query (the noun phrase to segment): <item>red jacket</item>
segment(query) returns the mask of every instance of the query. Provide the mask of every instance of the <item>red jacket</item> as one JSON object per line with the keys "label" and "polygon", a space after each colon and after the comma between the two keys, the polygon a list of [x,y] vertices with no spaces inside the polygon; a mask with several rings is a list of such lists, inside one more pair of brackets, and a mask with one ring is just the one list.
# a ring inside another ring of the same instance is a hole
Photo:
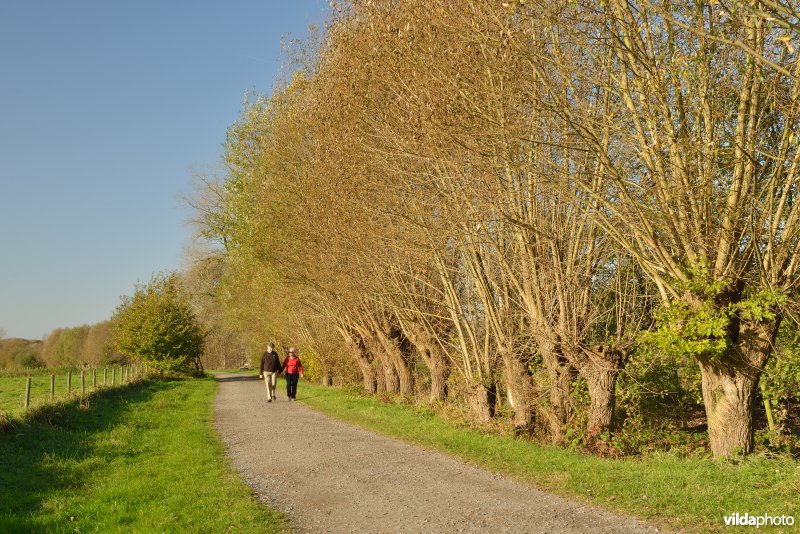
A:
{"label": "red jacket", "polygon": [[303,373],[303,370],[301,362],[299,358],[290,354],[284,361],[281,368],[282,371],[285,370],[287,374],[294,374]]}

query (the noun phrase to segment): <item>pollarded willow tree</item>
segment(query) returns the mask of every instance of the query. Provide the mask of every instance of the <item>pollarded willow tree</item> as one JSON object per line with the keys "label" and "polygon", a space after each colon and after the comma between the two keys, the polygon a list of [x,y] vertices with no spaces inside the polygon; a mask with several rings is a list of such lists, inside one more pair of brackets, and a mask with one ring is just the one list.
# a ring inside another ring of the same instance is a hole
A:
{"label": "pollarded willow tree", "polygon": [[[712,451],[718,457],[753,450],[753,411],[759,377],[772,354],[778,327],[796,302],[800,258],[797,171],[800,154],[797,135],[798,100],[797,53],[791,41],[794,36],[783,22],[759,11],[760,2],[747,3],[750,9],[734,4],[683,1],[657,4],[614,0],[597,6],[575,2],[551,20],[547,58],[536,78],[551,89],[554,107],[605,166],[601,183],[581,179],[575,184],[598,200],[597,220],[622,248],[634,257],[657,287],[664,305],[660,325],[653,338],[669,351],[694,356],[699,362]],[[589,91],[607,95],[613,108],[603,117],[590,113]],[[581,53],[563,43],[580,43]],[[555,84],[552,69],[560,73]]]}

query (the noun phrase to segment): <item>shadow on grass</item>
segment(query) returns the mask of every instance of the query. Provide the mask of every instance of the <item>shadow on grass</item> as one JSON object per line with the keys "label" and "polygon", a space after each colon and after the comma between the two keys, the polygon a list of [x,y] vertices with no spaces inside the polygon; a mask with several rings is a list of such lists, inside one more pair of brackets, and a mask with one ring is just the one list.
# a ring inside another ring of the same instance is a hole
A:
{"label": "shadow on grass", "polygon": [[[128,386],[98,392],[89,398],[89,407],[80,407],[78,400],[43,407],[27,417],[13,422],[11,427],[0,432],[0,532],[27,532],[53,529],[56,525],[44,524],[37,513],[42,511],[46,501],[56,493],[82,488],[86,471],[91,470],[92,462],[101,461],[114,455],[114,451],[101,451],[94,445],[97,434],[110,429],[122,422],[126,413],[136,409],[137,405],[150,399],[155,393],[176,387],[176,382],[148,381]],[[69,516],[62,519],[68,523]]]}

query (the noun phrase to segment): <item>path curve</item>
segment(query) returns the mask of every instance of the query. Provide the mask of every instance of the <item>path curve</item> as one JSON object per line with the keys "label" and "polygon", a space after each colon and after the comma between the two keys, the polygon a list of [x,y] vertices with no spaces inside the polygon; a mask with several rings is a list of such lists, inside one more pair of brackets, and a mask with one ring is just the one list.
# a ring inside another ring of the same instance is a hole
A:
{"label": "path curve", "polygon": [[[216,424],[232,463],[263,502],[287,514],[299,532],[413,532],[638,533],[659,531],[636,520],[540,491],[504,476],[488,472],[437,452],[433,452],[344,423],[314,411],[298,402],[288,402],[284,392],[278,391],[278,401],[267,403],[264,383],[252,375],[219,373],[220,388],[216,401]],[[304,397],[301,383],[298,398]]]}

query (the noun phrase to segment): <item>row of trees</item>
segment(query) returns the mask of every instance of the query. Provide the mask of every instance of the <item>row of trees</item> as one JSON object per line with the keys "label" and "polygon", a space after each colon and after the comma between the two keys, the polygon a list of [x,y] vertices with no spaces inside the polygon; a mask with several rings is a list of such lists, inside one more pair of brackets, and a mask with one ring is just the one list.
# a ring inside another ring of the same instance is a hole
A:
{"label": "row of trees", "polygon": [[110,321],[103,321],[92,325],[87,325],[76,327],[55,329],[43,340],[41,358],[46,367],[86,366],[97,366],[111,364],[125,361],[125,357],[114,348],[112,336],[112,326]]}
{"label": "row of trees", "polygon": [[124,361],[125,356],[115,350],[111,336],[111,324],[108,320],[92,325],[55,329],[41,340],[12,339],[0,340],[0,368],[17,369],[28,369],[48,367],[66,367],[107,365]]}
{"label": "row of trees", "polygon": [[296,55],[297,72],[271,96],[250,98],[226,142],[227,177],[207,180],[195,203],[200,238],[213,245],[196,267],[223,322],[258,346],[264,335],[303,341],[327,379],[359,375],[366,390],[462,402],[483,422],[509,408],[516,426],[537,431],[558,444],[576,427],[590,440],[612,430],[623,370],[656,365],[667,370],[654,385],[656,394],[675,393],[670,372],[688,376],[697,368],[711,450],[716,457],[753,450],[755,408],[764,369],[781,368],[762,380],[780,401],[797,393],[797,352],[777,348],[779,332],[789,342],[796,331],[800,223],[797,52],[795,12],[773,2],[578,2],[390,0],[337,4],[324,36]]}
{"label": "row of trees", "polygon": [[[203,372],[201,357],[205,354],[212,365],[226,347],[218,340],[234,337],[231,332],[217,329],[211,333],[209,326],[211,319],[199,305],[192,306],[186,277],[176,272],[155,274],[148,283],[138,283],[132,295],[123,296],[111,319],[92,325],[55,329],[41,341],[20,339],[0,339],[0,369],[22,370],[50,367],[91,367],[136,361],[143,363],[162,373],[184,372],[192,369]],[[202,300],[202,294],[196,290],[194,301],[199,304]],[[242,361],[240,355],[235,365]],[[198,313],[204,318],[198,320]]]}

